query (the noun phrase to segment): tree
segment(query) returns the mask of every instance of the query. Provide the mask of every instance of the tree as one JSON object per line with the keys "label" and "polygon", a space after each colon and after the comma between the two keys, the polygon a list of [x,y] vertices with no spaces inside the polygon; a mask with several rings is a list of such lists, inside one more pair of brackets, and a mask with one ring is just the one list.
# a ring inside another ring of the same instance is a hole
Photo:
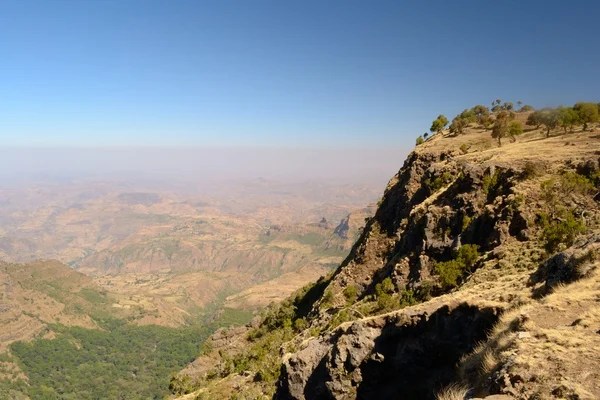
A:
{"label": "tree", "polygon": [[523,103],[521,101],[517,101],[517,104],[519,108],[520,110]]}
{"label": "tree", "polygon": [[476,120],[481,126],[485,126],[484,121],[485,117],[489,117],[490,111],[486,106],[480,105],[475,105],[471,110],[471,111],[475,117]]}
{"label": "tree", "polygon": [[503,110],[497,114],[496,119],[492,128],[491,137],[497,139],[500,147],[501,145],[501,139],[509,135],[509,122],[514,119],[514,113],[510,112]]}
{"label": "tree", "polygon": [[550,131],[558,126],[559,113],[557,108],[545,108],[541,110],[541,122],[546,128],[546,137],[550,137]]}
{"label": "tree", "polygon": [[490,129],[492,126],[494,122],[494,120],[488,115],[489,116],[484,116],[481,123],[486,130]]}
{"label": "tree", "polygon": [[573,109],[576,111],[580,123],[583,124],[583,129],[584,131],[588,129],[588,124],[596,122],[600,120],[600,117],[598,108],[599,108],[597,104],[589,102],[579,102],[574,105]]}
{"label": "tree", "polygon": [[472,109],[471,110],[465,109],[460,115],[459,113],[459,117],[463,119],[468,123],[476,122],[476,116]]}
{"label": "tree", "polygon": [[430,131],[433,133],[441,133],[448,123],[449,122],[447,118],[443,115],[441,114],[436,118],[438,119],[434,120],[431,126]]}
{"label": "tree", "polygon": [[508,126],[508,134],[510,137],[512,142],[516,141],[516,136],[523,134],[523,128],[521,123],[517,121],[512,121]]}
{"label": "tree", "polygon": [[464,129],[467,127],[469,122],[464,118],[463,118],[459,115],[454,118],[449,128],[451,134],[455,135],[459,135],[464,133]]}
{"label": "tree", "polygon": [[424,134],[422,135],[424,139],[428,139],[426,138],[430,135],[429,134],[428,132],[424,132]]}
{"label": "tree", "polygon": [[502,105],[502,109],[508,111],[512,111],[514,108],[514,104],[511,102],[506,102]]}
{"label": "tree", "polygon": [[577,124],[579,120],[578,114],[573,108],[560,106],[558,109],[558,124],[564,129],[564,133],[568,133],[567,132],[568,127],[571,132],[573,131],[573,126]]}
{"label": "tree", "polygon": [[422,136],[418,136],[416,140],[416,145],[418,146],[424,143],[424,140]]}
{"label": "tree", "polygon": [[526,125],[533,126],[538,130],[543,123],[542,121],[543,117],[543,116],[541,111],[535,111],[527,117]]}
{"label": "tree", "polygon": [[520,109],[520,112],[524,112],[535,111],[534,107],[526,104],[527,105],[523,105]]}

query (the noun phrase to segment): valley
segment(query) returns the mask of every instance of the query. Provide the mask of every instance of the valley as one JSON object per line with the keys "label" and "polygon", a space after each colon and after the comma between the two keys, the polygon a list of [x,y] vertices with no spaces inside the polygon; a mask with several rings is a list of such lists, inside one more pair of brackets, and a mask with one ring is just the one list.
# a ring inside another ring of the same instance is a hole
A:
{"label": "valley", "polygon": [[[228,183],[215,184],[209,189],[203,188],[204,194],[163,190],[150,191],[132,188],[131,183],[84,181],[41,186],[36,189],[16,187],[0,191],[2,231],[0,238],[0,258],[9,262],[32,262],[36,259],[55,259],[79,272],[77,281],[84,280],[110,297],[107,306],[116,315],[128,315],[132,323],[140,325],[156,324],[173,327],[189,324],[218,312],[222,308],[239,310],[250,318],[252,311],[286,297],[296,289],[326,273],[342,261],[373,208],[361,208],[357,205],[376,198],[376,189],[366,185],[332,185],[326,192],[318,189],[326,183],[310,182],[293,185],[262,180],[242,182],[239,189],[224,189],[236,187]],[[42,326],[33,323],[23,339],[31,338]],[[94,322],[81,320],[81,326],[94,327]],[[58,283],[65,274],[54,271]],[[25,264],[34,270],[40,264]],[[54,322],[55,313],[45,322]]]}

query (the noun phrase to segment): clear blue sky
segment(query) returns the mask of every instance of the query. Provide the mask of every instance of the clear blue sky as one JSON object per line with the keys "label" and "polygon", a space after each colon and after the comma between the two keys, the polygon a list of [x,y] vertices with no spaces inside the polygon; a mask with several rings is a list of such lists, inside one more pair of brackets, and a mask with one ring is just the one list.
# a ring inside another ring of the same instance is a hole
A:
{"label": "clear blue sky", "polygon": [[6,146],[121,146],[126,145],[177,146],[249,144],[298,146],[343,145],[413,145],[415,136],[427,130],[432,119],[441,111],[450,118],[462,109],[478,103],[488,104],[495,98],[529,103],[535,106],[570,104],[578,100],[600,101],[599,1],[571,1],[333,1],[76,0],[4,1],[0,2],[0,142]]}

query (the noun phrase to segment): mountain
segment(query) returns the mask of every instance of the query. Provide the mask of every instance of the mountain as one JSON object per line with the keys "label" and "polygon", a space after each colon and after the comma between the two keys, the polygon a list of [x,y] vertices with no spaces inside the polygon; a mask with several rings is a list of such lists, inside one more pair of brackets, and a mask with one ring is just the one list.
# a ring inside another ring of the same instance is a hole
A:
{"label": "mountain", "polygon": [[[203,354],[170,381],[172,392],[182,398],[369,399],[443,399],[484,398],[493,399],[600,398],[599,370],[600,326],[600,272],[597,257],[600,246],[600,209],[597,202],[600,183],[600,143],[597,132],[583,131],[568,133],[531,128],[511,142],[494,145],[490,132],[471,123],[462,134],[439,133],[417,146],[388,185],[379,205],[347,257],[334,272],[264,311],[261,319],[245,327],[218,331],[206,341]],[[524,122],[530,113],[516,113],[515,120]]]}

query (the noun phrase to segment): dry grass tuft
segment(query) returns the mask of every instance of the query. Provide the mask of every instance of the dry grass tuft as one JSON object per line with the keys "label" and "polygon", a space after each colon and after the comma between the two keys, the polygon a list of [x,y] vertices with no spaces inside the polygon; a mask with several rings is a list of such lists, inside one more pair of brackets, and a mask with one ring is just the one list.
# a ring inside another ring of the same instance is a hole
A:
{"label": "dry grass tuft", "polygon": [[469,388],[463,385],[457,384],[453,384],[443,389],[437,393],[436,398],[438,400],[464,400],[469,392]]}

